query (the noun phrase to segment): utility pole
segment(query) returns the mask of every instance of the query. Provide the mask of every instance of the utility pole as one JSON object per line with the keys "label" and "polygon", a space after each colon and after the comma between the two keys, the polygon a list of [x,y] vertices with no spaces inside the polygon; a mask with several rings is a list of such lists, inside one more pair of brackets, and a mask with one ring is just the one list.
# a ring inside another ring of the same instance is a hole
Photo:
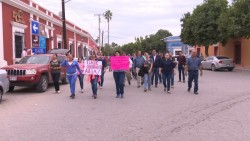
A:
{"label": "utility pole", "polygon": [[104,48],[103,43],[104,31],[102,31],[102,48],[103,46]]}
{"label": "utility pole", "polygon": [[65,16],[65,0],[62,0],[62,17],[63,31],[63,48],[66,49],[67,47],[66,32],[66,26],[65,19],[66,21]]}
{"label": "utility pole", "polygon": [[93,16],[98,16],[99,28],[99,40],[98,38],[99,45],[99,49],[100,51],[101,43],[101,39],[100,41],[101,37],[100,38],[101,34],[101,28],[100,30],[101,17],[103,14],[96,14]]}

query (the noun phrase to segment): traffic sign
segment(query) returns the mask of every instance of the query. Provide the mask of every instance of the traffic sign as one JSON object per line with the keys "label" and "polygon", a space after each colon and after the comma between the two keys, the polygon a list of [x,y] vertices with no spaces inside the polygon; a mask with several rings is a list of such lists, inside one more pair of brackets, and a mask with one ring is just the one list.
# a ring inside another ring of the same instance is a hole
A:
{"label": "traffic sign", "polygon": [[35,54],[45,54],[46,53],[46,49],[42,48],[32,48],[32,52]]}
{"label": "traffic sign", "polygon": [[39,41],[40,39],[39,43],[40,41],[39,45],[40,43],[40,48],[42,48],[46,49],[46,37],[42,36],[40,36]]}
{"label": "traffic sign", "polygon": [[31,22],[32,34],[39,34],[39,22],[35,21],[33,21]]}

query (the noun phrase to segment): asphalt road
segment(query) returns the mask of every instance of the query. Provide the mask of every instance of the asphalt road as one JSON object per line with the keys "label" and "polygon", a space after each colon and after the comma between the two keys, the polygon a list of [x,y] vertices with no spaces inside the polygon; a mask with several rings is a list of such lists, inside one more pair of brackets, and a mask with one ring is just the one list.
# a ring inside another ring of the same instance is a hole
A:
{"label": "asphalt road", "polygon": [[135,79],[130,86],[126,83],[125,92],[125,99],[115,99],[115,85],[111,72],[105,75],[105,85],[103,89],[98,89],[98,99],[95,100],[91,97],[92,93],[89,84],[85,83],[85,91],[83,94],[79,92],[80,88],[78,83],[76,98],[72,100],[69,97],[69,85],[61,85],[61,94],[55,94],[52,86],[46,93],[35,93],[33,89],[19,88],[12,93],[8,93],[3,96],[3,101],[0,105],[0,141],[170,141],[168,140],[178,141],[250,141],[250,71],[238,71],[236,70],[232,72],[222,71],[214,72],[204,70],[204,76],[199,79],[199,95],[194,95],[193,92],[187,92],[187,83],[177,83],[177,75],[175,78],[175,86],[171,94],[164,93],[162,84],[157,88],[152,87],[152,91],[145,93],[142,88],[137,88]]}

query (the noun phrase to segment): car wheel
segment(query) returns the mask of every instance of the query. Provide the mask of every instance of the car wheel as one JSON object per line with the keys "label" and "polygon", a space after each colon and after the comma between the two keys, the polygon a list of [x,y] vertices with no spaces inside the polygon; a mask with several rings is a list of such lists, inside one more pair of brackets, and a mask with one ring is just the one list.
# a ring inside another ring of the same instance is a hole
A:
{"label": "car wheel", "polygon": [[216,71],[216,68],[214,64],[211,66],[211,70],[213,71]]}
{"label": "car wheel", "polygon": [[48,86],[48,80],[46,76],[44,75],[42,75],[40,79],[38,85],[37,83],[36,90],[39,92],[45,92],[47,90]]}
{"label": "car wheel", "polygon": [[60,81],[62,81],[62,84],[68,84],[68,82],[67,78],[64,78]]}
{"label": "car wheel", "polygon": [[15,87],[16,86],[9,86],[9,92],[13,92]]}
{"label": "car wheel", "polygon": [[1,104],[3,93],[3,92],[4,91],[0,90],[0,102]]}
{"label": "car wheel", "polygon": [[233,71],[233,68],[228,68],[228,71]]}

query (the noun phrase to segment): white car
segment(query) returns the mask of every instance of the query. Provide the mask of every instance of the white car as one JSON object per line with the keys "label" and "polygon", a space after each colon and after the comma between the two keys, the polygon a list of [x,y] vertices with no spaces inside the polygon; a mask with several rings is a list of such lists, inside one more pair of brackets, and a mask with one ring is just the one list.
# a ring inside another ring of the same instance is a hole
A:
{"label": "white car", "polygon": [[206,58],[205,61],[200,62],[202,63],[202,68],[205,69],[212,69],[210,70],[214,71],[222,69],[227,69],[228,71],[232,71],[235,67],[235,65],[234,60],[224,56],[210,56]]}
{"label": "white car", "polygon": [[6,93],[9,89],[9,80],[7,76],[7,72],[5,70],[1,69],[0,70],[0,103],[2,101],[2,97],[4,93]]}

